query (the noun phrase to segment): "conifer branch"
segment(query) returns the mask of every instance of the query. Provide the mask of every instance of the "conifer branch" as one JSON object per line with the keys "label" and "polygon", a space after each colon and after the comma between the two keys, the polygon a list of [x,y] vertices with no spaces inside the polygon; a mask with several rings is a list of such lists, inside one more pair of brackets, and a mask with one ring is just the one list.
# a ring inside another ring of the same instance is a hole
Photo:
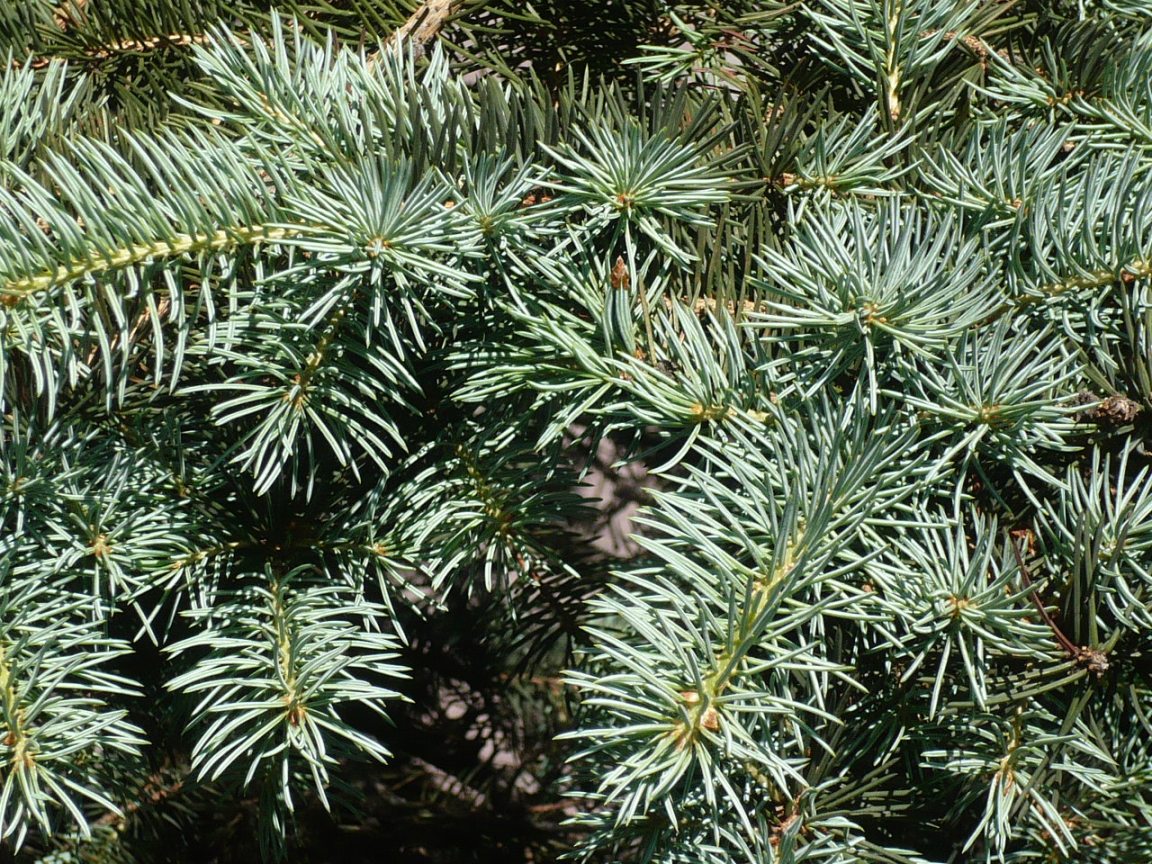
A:
{"label": "conifer branch", "polygon": [[[316,838],[385,833],[345,808],[344,792],[362,789],[393,847],[451,859],[448,807],[484,804],[483,842],[539,860],[773,862],[811,857],[881,864],[1054,858],[1104,864],[1152,860],[1152,694],[1142,655],[1152,623],[1152,481],[1145,411],[1152,402],[1152,35],[1140,0],[1046,6],[1039,18],[990,2],[686,0],[653,25],[649,2],[521,4],[518,0],[349,3],[243,0],[124,0],[0,2],[0,42],[26,65],[0,72],[0,767],[0,842],[61,858],[152,857],[148,830],[176,812],[182,828],[157,827],[166,855],[194,858],[178,841],[225,830],[238,858],[321,857]],[[1058,584],[1058,616],[1027,568],[1032,547],[1006,526],[1029,525]],[[389,37],[371,58],[349,46],[367,32]]]}

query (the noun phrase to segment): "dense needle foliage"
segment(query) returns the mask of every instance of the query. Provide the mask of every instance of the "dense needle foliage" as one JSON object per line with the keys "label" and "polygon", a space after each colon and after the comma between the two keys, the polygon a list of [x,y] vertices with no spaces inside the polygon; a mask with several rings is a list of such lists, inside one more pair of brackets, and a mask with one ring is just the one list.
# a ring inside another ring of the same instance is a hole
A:
{"label": "dense needle foliage", "polygon": [[[8,0],[0,5],[0,849],[17,861],[557,861],[700,864],[1152,861],[1152,5],[1146,0],[431,0]],[[628,547],[606,543],[627,510],[639,500]]]}

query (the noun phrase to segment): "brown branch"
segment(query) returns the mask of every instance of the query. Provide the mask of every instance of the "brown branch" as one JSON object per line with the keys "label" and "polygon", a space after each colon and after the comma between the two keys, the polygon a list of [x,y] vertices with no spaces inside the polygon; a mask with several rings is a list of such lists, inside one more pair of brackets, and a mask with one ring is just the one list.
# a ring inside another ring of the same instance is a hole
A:
{"label": "brown branch", "polygon": [[123,806],[120,813],[109,811],[92,823],[100,826],[124,824],[128,817],[145,807],[158,804],[182,791],[185,782],[182,777],[170,783],[166,783],[159,773],[151,776],[141,791],[141,798],[137,800],[128,802]]}
{"label": "brown branch", "polygon": [[[757,312],[768,311],[769,307],[764,303],[759,303],[749,300],[743,300],[739,307],[733,300],[723,304],[714,298],[698,298],[692,302],[692,310],[697,316],[702,317],[710,312],[714,312],[722,307],[731,315],[747,314]],[[664,306],[666,310],[673,310],[675,303],[672,298],[665,297]],[[681,304],[687,304],[688,300],[684,298],[677,298]]]}
{"label": "brown branch", "polygon": [[61,30],[68,30],[80,17],[83,13],[88,0],[66,0],[54,10],[53,16],[54,21]]}
{"label": "brown branch", "polygon": [[[1052,618],[1031,581],[1020,550],[1015,541],[1011,539],[1009,541],[1016,559],[1023,584],[1030,594],[1035,606],[1045,622],[1051,630],[1062,648],[1075,660],[1077,664],[1091,672],[1099,679],[1109,669],[1109,662],[1106,654],[1089,646],[1078,646],[1065,634]],[[1031,532],[1025,528],[1021,533],[1030,543]]]}
{"label": "brown branch", "polygon": [[1079,654],[1080,648],[1067,637],[1051,617],[1030,578],[1021,553],[1016,543],[1009,541],[1017,562],[1023,585],[1029,592],[1035,606],[1043,619],[1052,631],[1060,645],[1074,657]]}
{"label": "brown branch", "polygon": [[[400,42],[405,42],[410,46],[414,57],[419,57],[423,55],[428,45],[437,35],[447,21],[463,4],[464,0],[425,0],[407,20],[407,21],[384,41],[385,47]],[[367,57],[369,67],[375,63],[379,52],[373,52]]]}
{"label": "brown branch", "polygon": [[[77,58],[78,62],[96,63],[129,53],[143,53],[177,47],[183,47],[196,44],[204,44],[211,38],[205,34],[171,33],[173,34],[161,34],[145,38],[117,41],[83,49],[82,58]],[[25,64],[15,60],[11,62],[12,69],[18,69],[26,65],[34,69],[44,69],[59,58],[55,56],[42,56],[31,59]]]}
{"label": "brown branch", "polygon": [[[125,351],[135,344],[143,328],[151,320],[151,308],[145,308],[138,315],[128,336]],[[162,296],[156,306],[157,316],[161,321],[168,312],[171,306],[170,298]],[[99,346],[94,346],[90,351],[85,364],[91,367],[99,355]],[[109,344],[109,355],[120,347],[120,336],[118,332]]]}

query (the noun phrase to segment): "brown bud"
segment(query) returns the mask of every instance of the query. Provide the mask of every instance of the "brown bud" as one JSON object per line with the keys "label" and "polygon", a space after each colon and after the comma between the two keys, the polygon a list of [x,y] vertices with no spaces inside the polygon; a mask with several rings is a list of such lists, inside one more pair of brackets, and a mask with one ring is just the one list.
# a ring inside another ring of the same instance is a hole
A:
{"label": "brown bud", "polygon": [[714,707],[709,706],[702,714],[700,720],[700,725],[707,730],[715,732],[719,729],[720,723],[720,719],[719,714]]}
{"label": "brown bud", "polygon": [[615,289],[621,289],[626,290],[630,288],[631,278],[624,260],[622,256],[618,256],[610,275],[611,286]]}
{"label": "brown bud", "polygon": [[1076,656],[1077,663],[1099,679],[1108,671],[1110,665],[1107,654],[1096,649],[1088,647],[1080,647]]}
{"label": "brown bud", "polygon": [[1103,400],[1093,413],[1098,420],[1105,420],[1114,424],[1119,425],[1130,423],[1143,408],[1140,404],[1122,395],[1111,395]]}
{"label": "brown bud", "polygon": [[1118,394],[1114,394],[1100,399],[1090,391],[1082,390],[1075,395],[1074,404],[1079,405],[1088,405],[1096,401],[1095,406],[1077,415],[1078,420],[1087,419],[1102,425],[1115,426],[1121,426],[1132,422],[1143,407],[1140,403]]}

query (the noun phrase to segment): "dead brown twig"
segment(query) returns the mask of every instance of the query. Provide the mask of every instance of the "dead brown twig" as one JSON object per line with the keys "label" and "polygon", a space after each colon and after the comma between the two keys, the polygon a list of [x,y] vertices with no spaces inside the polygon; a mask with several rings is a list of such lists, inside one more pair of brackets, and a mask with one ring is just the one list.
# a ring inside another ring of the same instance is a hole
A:
{"label": "dead brown twig", "polygon": [[148,806],[160,804],[168,798],[178,794],[183,790],[185,780],[181,777],[169,783],[160,774],[153,774],[141,791],[141,797],[137,800],[126,803],[119,813],[110,811],[101,816],[94,824],[103,826],[120,824],[136,812]]}
{"label": "dead brown twig", "polygon": [[[463,0],[425,0],[409,18],[406,22],[386,39],[384,45],[389,46],[402,41],[410,46],[414,56],[419,57],[424,53],[429,42],[433,40],[447,21],[462,6]],[[372,52],[366,60],[371,66],[376,60],[379,52]]]}
{"label": "dead brown twig", "polygon": [[[1097,678],[1102,677],[1109,667],[1108,656],[1103,652],[1089,646],[1078,646],[1068,637],[1051,617],[1030,578],[1019,547],[1014,540],[1009,540],[1017,563],[1023,585],[1029,592],[1036,608],[1044,621],[1051,630],[1060,646],[1082,667],[1093,673]],[[1030,540],[1031,531],[1024,531],[1025,540]]]}

